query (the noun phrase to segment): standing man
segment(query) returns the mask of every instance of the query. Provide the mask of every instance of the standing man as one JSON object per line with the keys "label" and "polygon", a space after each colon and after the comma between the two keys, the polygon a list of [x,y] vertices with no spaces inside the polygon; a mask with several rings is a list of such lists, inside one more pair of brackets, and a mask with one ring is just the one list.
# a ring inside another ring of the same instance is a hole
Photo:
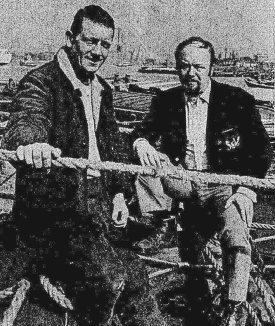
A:
{"label": "standing man", "polygon": [[[181,83],[180,87],[174,88],[161,93],[153,101],[151,111],[143,124],[134,131],[134,149],[142,165],[161,167],[176,165],[180,168],[219,173],[246,175],[263,178],[269,166],[272,153],[268,136],[263,126],[258,112],[255,107],[255,99],[242,89],[219,83],[211,79],[211,74],[215,57],[212,44],[198,37],[192,37],[179,44],[175,52],[176,65]],[[246,299],[251,260],[251,249],[249,241],[249,229],[253,216],[253,205],[256,201],[256,195],[252,190],[245,187],[235,187],[222,185],[187,183],[180,182],[167,178],[156,178],[140,176],[137,181],[137,191],[142,212],[162,216],[169,211],[171,203],[170,197],[182,200],[185,204],[185,213],[182,222],[185,231],[182,242],[183,259],[196,263],[201,248],[217,231],[223,249],[226,286],[223,301],[228,310],[224,325],[231,319],[237,305]],[[161,243],[162,229],[159,228],[148,238],[136,244],[137,249],[145,253]],[[195,236],[200,239],[200,245],[194,243]]]}
{"label": "standing man", "polygon": [[[113,40],[115,28],[113,18],[99,6],[91,5],[77,11],[70,31],[66,33],[67,45],[60,49],[53,60],[39,68],[28,73],[21,81],[12,105],[12,114],[2,144],[5,149],[17,150],[17,155],[22,164],[17,167],[16,200],[14,210],[14,221],[20,240],[20,247],[24,248],[17,259],[24,261],[9,278],[10,282],[15,278],[28,277],[35,282],[37,275],[47,275],[53,283],[60,282],[64,285],[65,294],[73,301],[76,313],[82,325],[110,325],[117,302],[123,300],[123,318],[125,325],[165,325],[154,300],[148,289],[148,277],[137,258],[125,252],[121,253],[112,248],[106,237],[111,222],[118,226],[124,226],[129,215],[117,176],[107,173],[88,169],[83,171],[52,166],[52,160],[62,156],[77,158],[88,158],[94,161],[119,161],[118,151],[119,135],[114,113],[111,90],[107,83],[96,73],[105,61]],[[1,289],[4,285],[6,267],[1,273]]]}

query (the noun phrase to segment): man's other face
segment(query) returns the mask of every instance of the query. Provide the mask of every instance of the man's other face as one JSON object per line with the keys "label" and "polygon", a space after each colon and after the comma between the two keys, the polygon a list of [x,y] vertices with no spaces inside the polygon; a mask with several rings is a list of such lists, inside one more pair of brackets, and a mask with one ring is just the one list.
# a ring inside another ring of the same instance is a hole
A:
{"label": "man's other face", "polygon": [[76,37],[72,38],[72,48],[77,57],[79,66],[88,72],[95,73],[101,66],[105,61],[109,53],[109,50],[112,43],[113,37],[113,29],[100,24],[94,22],[84,17],[82,26],[82,30]]}
{"label": "man's other face", "polygon": [[198,44],[191,44],[182,49],[177,60],[177,69],[179,74],[179,78],[186,93],[196,96],[204,92],[208,85],[210,81],[210,54],[208,49],[200,48]]}

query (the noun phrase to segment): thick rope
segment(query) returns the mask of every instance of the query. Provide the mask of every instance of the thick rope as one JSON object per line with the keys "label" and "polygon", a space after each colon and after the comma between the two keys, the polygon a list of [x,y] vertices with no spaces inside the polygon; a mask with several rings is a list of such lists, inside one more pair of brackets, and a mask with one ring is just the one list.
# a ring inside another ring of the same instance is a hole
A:
{"label": "thick rope", "polygon": [[1,291],[0,292],[0,300],[5,298],[14,294],[14,290],[17,285],[10,287],[5,289]]}
{"label": "thick rope", "polygon": [[251,305],[246,301],[242,303],[242,304],[246,309],[249,315],[251,321],[253,325],[254,326],[262,326],[262,324],[259,319],[256,313]]}
{"label": "thick rope", "polygon": [[224,282],[222,266],[220,265],[214,256],[212,252],[208,246],[205,246],[204,250],[203,248],[203,255],[210,261],[213,266],[213,268],[215,272],[215,278],[218,282],[220,286],[224,286],[225,283]]}
{"label": "thick rope", "polygon": [[[209,183],[233,185],[247,186],[259,189],[275,189],[275,178],[271,178],[261,179],[248,176],[226,175],[194,171],[179,169],[176,167],[163,168],[161,169],[148,166],[145,167],[138,165],[127,164],[111,162],[95,162],[85,159],[81,159],[64,157],[52,160],[52,164],[59,167],[65,167],[75,169],[84,169],[88,168],[96,170],[125,172],[133,174],[138,174],[156,176],[164,176],[186,181],[193,181],[197,183]],[[0,150],[0,160],[17,162],[18,160],[15,151]]]}
{"label": "thick rope", "polygon": [[254,277],[254,280],[251,276],[252,281],[253,279],[254,281],[257,286],[261,296],[262,296],[264,305],[265,305],[267,311],[271,322],[273,322],[275,325],[275,306],[273,306],[272,300],[274,303],[274,298],[271,294],[267,292],[266,288],[261,278],[258,275]]}
{"label": "thick rope", "polygon": [[271,236],[265,237],[262,237],[254,239],[253,240],[254,243],[257,243],[267,241],[275,240],[275,235]]}
{"label": "thick rope", "polygon": [[[264,298],[264,302],[268,311],[271,320],[273,321],[274,317],[274,311],[272,305],[273,301],[272,303],[273,298],[266,290],[262,281],[259,277],[255,282],[257,284],[260,291]],[[206,246],[206,247],[203,252],[213,265],[215,270],[217,271],[216,275],[220,282],[224,284],[224,282],[223,278],[221,278],[222,273],[222,269],[221,267],[217,262],[210,249]],[[247,310],[251,320],[254,326],[262,326],[261,322],[260,322],[256,313],[250,304],[246,301],[241,304],[247,309]]]}
{"label": "thick rope", "polygon": [[252,222],[251,229],[266,230],[275,230],[275,225],[258,223],[253,223]]}
{"label": "thick rope", "polygon": [[40,281],[43,286],[43,287],[45,290],[53,300],[64,308],[67,309],[72,310],[74,309],[72,305],[72,304],[68,298],[66,298],[65,294],[56,287],[50,283],[50,279],[45,276],[41,275],[40,277]]}
{"label": "thick rope", "polygon": [[174,262],[158,259],[145,256],[141,255],[138,255],[138,256],[141,260],[145,261],[154,265],[159,265],[161,266],[174,267],[176,271],[176,269],[203,269],[201,270],[208,269],[212,269],[213,267],[212,265],[200,264],[191,264],[187,262]]}
{"label": "thick rope", "polygon": [[9,308],[4,312],[2,321],[1,326],[11,326],[13,325],[19,311],[25,298],[27,292],[30,286],[30,283],[26,280],[24,279],[17,283],[19,287],[16,292]]}

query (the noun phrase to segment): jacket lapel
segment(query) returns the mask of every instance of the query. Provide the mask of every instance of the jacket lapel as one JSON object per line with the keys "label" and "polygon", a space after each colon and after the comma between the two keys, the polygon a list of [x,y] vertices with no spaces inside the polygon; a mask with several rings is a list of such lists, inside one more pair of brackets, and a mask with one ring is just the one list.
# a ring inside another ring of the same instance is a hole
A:
{"label": "jacket lapel", "polygon": [[206,135],[206,141],[207,147],[208,149],[210,144],[211,146],[211,140],[213,137],[215,135],[219,118],[218,110],[220,110],[221,104],[219,90],[219,86],[215,81],[211,80],[211,90],[209,99],[208,112],[207,120]]}
{"label": "jacket lapel", "polygon": [[185,97],[182,88],[178,88],[176,91],[174,99],[172,103],[172,108],[173,120],[175,120],[180,125],[183,130],[186,130],[186,121],[185,102]]}

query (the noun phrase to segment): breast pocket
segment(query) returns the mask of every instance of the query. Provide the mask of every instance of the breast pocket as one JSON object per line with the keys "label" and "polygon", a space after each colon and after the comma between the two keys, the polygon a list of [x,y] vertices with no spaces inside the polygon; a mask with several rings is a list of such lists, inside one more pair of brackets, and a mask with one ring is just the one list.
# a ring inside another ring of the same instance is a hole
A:
{"label": "breast pocket", "polygon": [[216,133],[215,138],[215,146],[217,151],[220,152],[234,152],[239,150],[242,146],[242,137],[240,132],[238,128],[233,126],[234,127],[225,128]]}

